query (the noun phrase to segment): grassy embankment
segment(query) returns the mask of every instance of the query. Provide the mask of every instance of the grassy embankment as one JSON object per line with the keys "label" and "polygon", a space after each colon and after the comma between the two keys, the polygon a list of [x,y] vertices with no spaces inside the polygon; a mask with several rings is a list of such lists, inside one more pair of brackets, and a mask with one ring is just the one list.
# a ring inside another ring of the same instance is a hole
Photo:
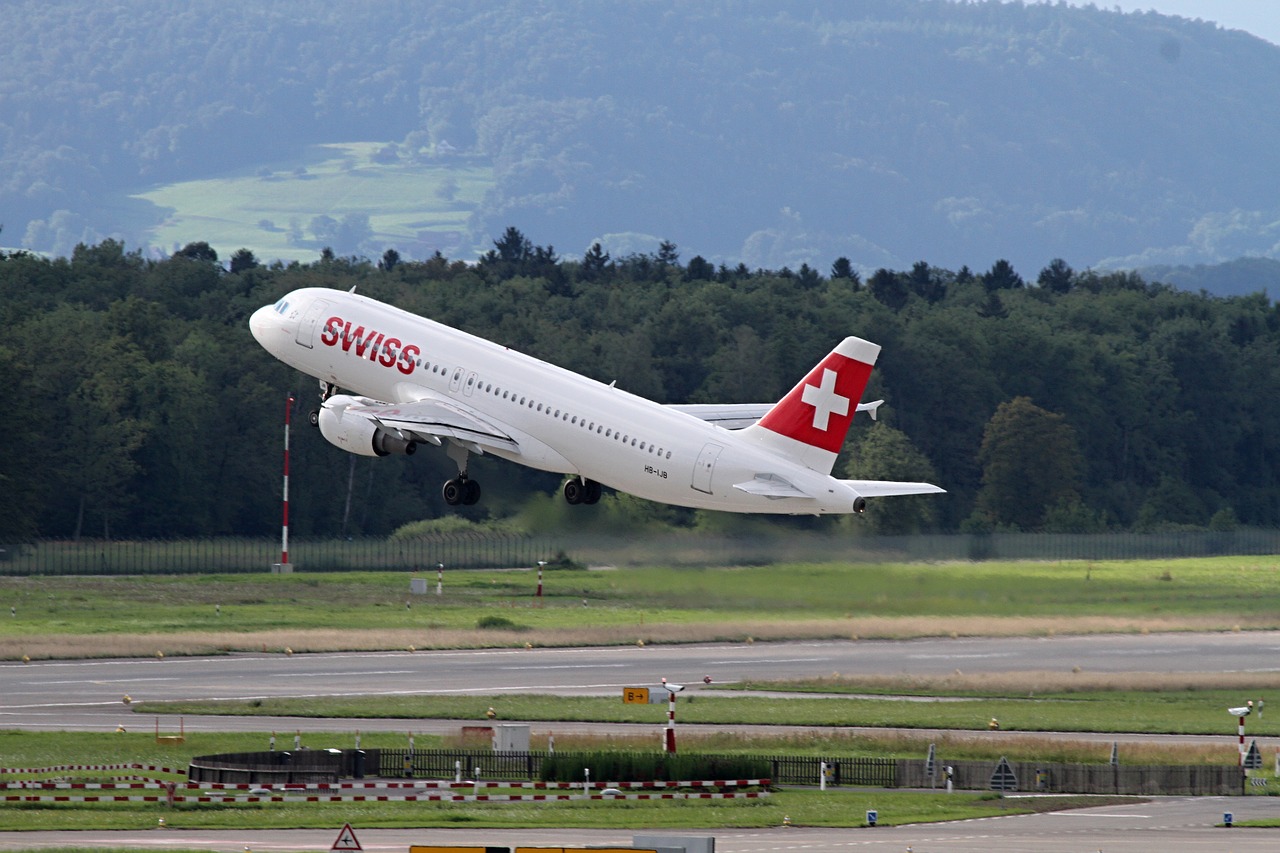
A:
{"label": "grassy embankment", "polygon": [[1275,628],[1280,622],[1280,560],[1255,556],[1171,561],[842,565],[832,564],[713,569],[640,568],[615,571],[547,572],[542,602],[535,601],[533,572],[447,572],[443,595],[410,596],[406,573],[372,573],[71,578],[0,578],[0,604],[14,607],[13,616],[0,621],[0,659],[193,654],[271,650],[318,651],[426,648],[553,646],[822,638],[895,638],[956,635],[1048,636],[1057,633],[1141,632]]}

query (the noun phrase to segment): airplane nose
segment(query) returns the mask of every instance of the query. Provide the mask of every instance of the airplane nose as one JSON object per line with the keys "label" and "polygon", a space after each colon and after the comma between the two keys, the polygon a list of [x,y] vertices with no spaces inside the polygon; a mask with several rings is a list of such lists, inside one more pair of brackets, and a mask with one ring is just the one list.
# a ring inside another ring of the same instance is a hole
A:
{"label": "airplane nose", "polygon": [[268,347],[268,334],[279,326],[278,320],[279,316],[275,311],[273,306],[264,306],[253,313],[248,321],[251,332],[260,345]]}

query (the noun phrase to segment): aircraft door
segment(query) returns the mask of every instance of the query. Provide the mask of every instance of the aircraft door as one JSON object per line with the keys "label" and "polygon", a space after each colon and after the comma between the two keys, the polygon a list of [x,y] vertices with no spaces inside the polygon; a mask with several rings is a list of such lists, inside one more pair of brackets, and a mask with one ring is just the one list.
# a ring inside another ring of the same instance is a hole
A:
{"label": "aircraft door", "polygon": [[695,464],[691,484],[693,489],[708,494],[712,494],[712,478],[716,461],[723,450],[723,446],[712,443],[707,443],[700,453]]}
{"label": "aircraft door", "polygon": [[296,336],[296,341],[299,345],[309,348],[314,348],[315,330],[318,322],[328,308],[329,303],[324,300],[316,299],[311,302],[299,324]]}
{"label": "aircraft door", "polygon": [[463,373],[463,369],[459,367],[454,369],[451,377],[449,386],[450,392],[455,394],[460,390]]}
{"label": "aircraft door", "polygon": [[477,374],[474,372],[470,372],[467,376],[463,391],[464,396],[470,397],[475,389],[477,382]]}

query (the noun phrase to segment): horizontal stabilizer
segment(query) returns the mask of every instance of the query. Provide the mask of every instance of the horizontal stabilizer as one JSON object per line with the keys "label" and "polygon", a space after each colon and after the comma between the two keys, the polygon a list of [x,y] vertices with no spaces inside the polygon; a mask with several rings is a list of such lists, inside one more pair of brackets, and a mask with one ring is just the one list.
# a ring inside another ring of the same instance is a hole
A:
{"label": "horizontal stabilizer", "polygon": [[864,497],[877,497],[945,493],[944,489],[930,483],[865,480],[841,480],[841,482]]}
{"label": "horizontal stabilizer", "polygon": [[734,488],[754,495],[764,496],[771,499],[794,498],[811,498],[812,496],[801,490],[785,479],[772,474],[757,474],[752,480],[741,483],[734,484]]}

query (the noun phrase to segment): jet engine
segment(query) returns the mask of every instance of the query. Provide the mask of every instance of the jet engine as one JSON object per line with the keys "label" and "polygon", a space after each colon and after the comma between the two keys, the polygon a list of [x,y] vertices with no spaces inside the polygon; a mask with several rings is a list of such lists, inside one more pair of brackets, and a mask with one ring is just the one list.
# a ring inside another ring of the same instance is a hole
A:
{"label": "jet engine", "polygon": [[362,413],[347,411],[351,405],[360,405],[363,401],[344,395],[338,395],[327,400],[318,414],[317,425],[325,439],[339,448],[358,455],[382,457],[394,454],[410,455],[417,451],[417,443],[393,434],[381,428],[371,419]]}

